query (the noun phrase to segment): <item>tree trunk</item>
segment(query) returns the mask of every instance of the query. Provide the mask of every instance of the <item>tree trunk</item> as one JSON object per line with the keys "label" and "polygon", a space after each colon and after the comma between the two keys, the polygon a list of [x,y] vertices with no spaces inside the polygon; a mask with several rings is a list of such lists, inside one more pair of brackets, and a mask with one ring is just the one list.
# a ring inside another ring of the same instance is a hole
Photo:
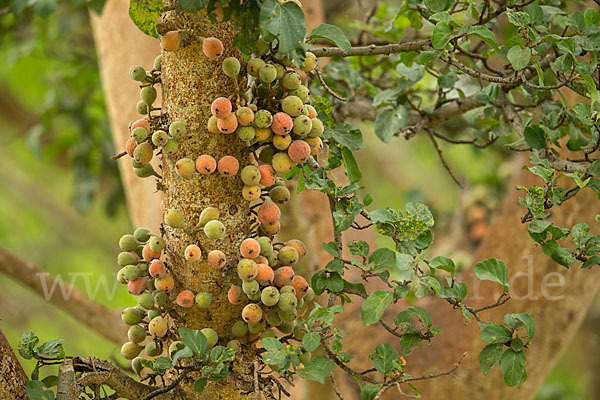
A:
{"label": "tree trunk", "polygon": [[[131,65],[140,65],[149,68],[160,51],[159,41],[141,32],[131,20],[128,14],[129,0],[108,0],[100,17],[91,11],[91,20],[102,82],[114,145],[117,153],[124,150],[126,141],[131,136],[128,127],[130,122],[140,117],[135,107],[139,99],[139,89],[129,77],[129,69]],[[161,194],[156,190],[155,178],[140,179],[134,174],[129,157],[122,157],[118,162],[131,221],[135,227],[144,226],[157,233],[163,217],[160,212]],[[158,159],[154,165],[156,170]]]}
{"label": "tree trunk", "polygon": [[[233,135],[217,135],[209,133],[206,128],[212,101],[219,96],[228,97],[235,92],[234,82],[221,71],[221,58],[214,60],[206,58],[202,51],[202,37],[217,37],[224,43],[225,57],[240,55],[233,47],[234,31],[229,23],[213,24],[203,12],[192,15],[181,11],[173,11],[164,13],[162,20],[166,31],[181,30],[184,37],[182,47],[172,52],[163,51],[162,72],[163,110],[168,116],[168,122],[185,121],[187,136],[179,141],[179,152],[170,159],[163,157],[162,167],[164,194],[163,209],[175,208],[183,213],[187,226],[192,227],[197,224],[200,212],[208,206],[218,208],[226,230],[226,236],[220,240],[207,239],[203,233],[188,234],[165,226],[166,254],[168,258],[170,270],[176,281],[175,291],[186,289],[197,292],[210,292],[214,298],[208,310],[196,308],[180,310],[175,319],[176,326],[197,329],[209,327],[217,332],[223,345],[227,342],[233,323],[240,319],[241,306],[231,305],[227,299],[227,291],[235,279],[235,272],[241,241],[250,236],[251,218],[249,204],[241,195],[243,185],[239,177],[225,177],[219,174],[202,175],[198,178],[183,180],[175,174],[174,161],[183,157],[194,159],[203,154],[209,154],[217,160],[226,155],[235,156],[240,162],[240,169],[249,163],[249,153],[244,144]],[[184,260],[184,249],[191,243],[199,245],[205,255],[214,248],[225,252],[228,262],[226,276],[203,260],[196,265],[191,265]],[[243,399],[248,397],[230,383],[210,384],[201,395],[203,399]],[[252,375],[250,364],[236,363],[236,374],[244,376]],[[184,34],[194,31],[195,37]],[[177,2],[169,1],[166,5]]]}
{"label": "tree trunk", "polygon": [[25,388],[28,378],[10,346],[2,331],[0,329],[0,400],[23,400],[27,399]]}

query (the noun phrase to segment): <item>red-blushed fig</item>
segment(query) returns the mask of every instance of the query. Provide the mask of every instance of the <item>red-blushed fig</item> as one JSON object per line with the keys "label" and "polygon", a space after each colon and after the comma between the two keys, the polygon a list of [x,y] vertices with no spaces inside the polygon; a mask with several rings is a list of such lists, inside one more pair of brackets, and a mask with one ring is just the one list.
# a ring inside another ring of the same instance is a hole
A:
{"label": "red-blushed fig", "polygon": [[148,276],[144,276],[128,282],[128,290],[130,294],[135,295],[139,295],[143,293],[146,288],[146,284],[149,278]]}
{"label": "red-blushed fig", "polygon": [[174,279],[170,274],[169,276],[168,274],[164,276],[159,278],[155,278],[155,279],[154,283],[157,290],[167,292],[171,291],[174,287]]}
{"label": "red-blushed fig", "polygon": [[232,106],[231,102],[228,98],[224,97],[220,97],[215,99],[211,105],[211,111],[212,115],[220,119],[227,117],[232,111]]}
{"label": "red-blushed fig", "polygon": [[160,44],[162,49],[168,51],[174,51],[178,49],[181,45],[181,36],[179,31],[169,31],[162,36],[160,40]]}
{"label": "red-blushed fig", "polygon": [[209,58],[216,58],[222,56],[224,48],[223,44],[220,39],[213,37],[208,37],[203,40],[202,45],[202,49],[205,56]]}
{"label": "red-blushed fig", "polygon": [[235,305],[240,303],[242,301],[243,295],[242,287],[235,285],[232,284],[229,290],[228,291],[228,299],[230,303]]}
{"label": "red-blushed fig", "polygon": [[303,298],[307,295],[309,287],[308,283],[305,278],[299,275],[295,275],[293,281],[292,285],[294,288],[296,293],[296,297],[299,299]]}
{"label": "red-blushed fig", "polygon": [[191,244],[186,247],[184,254],[185,252],[185,257],[186,261],[195,262],[193,261],[198,261],[202,259],[202,252],[199,246],[198,246],[194,244]]}
{"label": "red-blushed fig", "polygon": [[208,257],[208,262],[211,266],[219,268],[223,268],[226,264],[226,258],[225,253],[219,250],[213,250],[208,253],[207,259]]}
{"label": "red-blushed fig", "polygon": [[196,159],[195,165],[198,172],[204,175],[210,175],[216,170],[217,166],[216,160],[212,156],[205,154],[203,154]]}
{"label": "red-blushed fig", "polygon": [[273,283],[274,277],[274,272],[272,268],[268,265],[266,264],[257,264],[258,271],[257,275],[255,279],[258,281],[261,286],[269,286]]}
{"label": "red-blushed fig", "polygon": [[278,222],[281,217],[281,212],[279,208],[275,203],[270,200],[266,200],[258,209],[258,218],[261,223],[266,225],[271,224]]}
{"label": "red-blushed fig", "polygon": [[295,274],[292,268],[288,266],[284,266],[279,268],[274,271],[274,283],[277,287],[281,287],[289,285],[292,285]]}
{"label": "red-blushed fig", "polygon": [[235,157],[231,156],[223,156],[218,162],[218,170],[221,175],[226,176],[235,176],[239,169],[239,161]]}
{"label": "red-blushed fig", "polygon": [[257,166],[260,173],[261,178],[260,179],[259,184],[263,186],[269,186],[274,185],[276,181],[277,175],[275,171],[272,166],[267,164]]}
{"label": "red-blushed fig", "polygon": [[159,278],[164,277],[167,273],[166,265],[162,261],[158,259],[155,259],[150,262],[149,267],[149,272],[151,276],[155,278]]}
{"label": "red-blushed fig", "polygon": [[175,303],[179,306],[185,308],[190,308],[194,305],[195,297],[193,292],[189,290],[182,290],[177,296],[175,300]]}

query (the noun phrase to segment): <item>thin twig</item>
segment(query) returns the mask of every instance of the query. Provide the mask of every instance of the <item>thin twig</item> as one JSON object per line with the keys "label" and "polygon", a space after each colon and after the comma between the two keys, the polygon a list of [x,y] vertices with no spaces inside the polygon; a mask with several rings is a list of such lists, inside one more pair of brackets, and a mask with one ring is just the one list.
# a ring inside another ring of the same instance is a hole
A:
{"label": "thin twig", "polygon": [[335,92],[326,84],[319,68],[315,68],[315,71],[320,82],[325,90],[335,98],[343,102],[347,102],[347,99],[341,96]]}
{"label": "thin twig", "polygon": [[465,186],[459,181],[446,161],[438,144],[436,140],[434,135],[430,129],[427,128],[425,129],[429,136],[437,152],[441,162],[444,167],[455,182],[462,190]]}

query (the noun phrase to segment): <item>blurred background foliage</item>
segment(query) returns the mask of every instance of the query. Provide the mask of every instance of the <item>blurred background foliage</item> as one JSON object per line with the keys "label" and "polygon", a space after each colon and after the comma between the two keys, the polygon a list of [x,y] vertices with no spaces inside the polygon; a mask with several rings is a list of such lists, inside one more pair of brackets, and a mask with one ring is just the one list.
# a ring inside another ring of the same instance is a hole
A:
{"label": "blurred background foliage", "polygon": [[[0,121],[4,129],[0,139],[0,209],[0,243],[7,249],[60,277],[68,284],[74,278],[75,287],[111,308],[121,308],[136,302],[114,278],[116,271],[117,240],[125,232],[131,231],[116,163],[107,159],[114,153],[99,75],[86,0],[44,0],[12,1],[2,0],[0,4]],[[508,181],[515,168],[502,146],[510,137],[481,152],[471,146],[440,145],[446,159],[465,188],[459,188],[442,166],[430,140],[425,136],[418,136],[409,142],[399,139],[385,145],[373,135],[372,124],[362,124],[367,149],[357,153],[366,189],[374,195],[373,208],[391,207],[403,209],[407,200],[428,203],[436,218],[437,252],[444,252],[465,266],[471,262],[471,252],[483,237],[503,194],[510,189]],[[23,331],[34,330],[42,341],[64,337],[67,353],[117,360],[118,348],[99,335],[81,325],[28,290],[0,274],[0,326],[14,347]],[[599,339],[597,325],[600,305],[591,308],[579,335],[538,393],[539,400],[564,400],[587,399],[595,392]],[[339,7],[341,1],[325,1],[327,19],[344,27],[349,37],[355,37],[365,26],[358,18],[361,8]],[[330,64],[330,85],[343,92],[339,82],[350,73],[342,64]],[[410,21],[396,21],[389,38],[397,41]],[[464,134],[462,125],[445,125],[443,132],[448,135]],[[17,3],[24,6],[17,16],[6,11]],[[27,373],[34,365],[22,360]]]}

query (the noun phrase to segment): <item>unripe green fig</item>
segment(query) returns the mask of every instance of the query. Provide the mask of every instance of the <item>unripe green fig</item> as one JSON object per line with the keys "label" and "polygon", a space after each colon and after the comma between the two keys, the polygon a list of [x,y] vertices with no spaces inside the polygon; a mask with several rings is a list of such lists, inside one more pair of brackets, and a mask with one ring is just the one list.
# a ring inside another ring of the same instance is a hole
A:
{"label": "unripe green fig", "polygon": [[154,299],[151,293],[145,292],[138,296],[138,305],[147,310],[151,310],[154,306]]}
{"label": "unripe green fig", "polygon": [[275,67],[277,71],[277,78],[275,79],[279,80],[283,77],[285,73],[285,69],[283,65],[279,64],[275,64]]}
{"label": "unripe green fig", "polygon": [[127,265],[122,269],[124,278],[128,281],[132,281],[138,278],[139,276],[139,268],[135,265]]}
{"label": "unripe green fig", "polygon": [[311,130],[308,135],[310,137],[319,137],[323,134],[324,130],[324,126],[322,121],[321,120],[317,118],[312,118],[311,121],[312,126]]}
{"label": "unripe green fig", "polygon": [[300,362],[304,364],[305,363],[309,362],[311,359],[311,353],[309,352],[303,352],[299,357]]}
{"label": "unripe green fig", "polygon": [[296,340],[301,341],[307,332],[306,328],[300,325],[297,325],[294,329],[293,331],[294,337]]}
{"label": "unripe green fig", "polygon": [[295,72],[288,72],[281,80],[281,85],[286,89],[292,91],[290,90],[295,90],[299,88],[302,82],[301,78],[299,74]]}
{"label": "unripe green fig", "polygon": [[257,280],[250,280],[248,281],[243,281],[242,284],[242,290],[251,300],[254,299],[260,299],[260,286]]}
{"label": "unripe green fig", "polygon": [[128,337],[131,342],[138,343],[143,342],[146,337],[146,330],[140,325],[134,325],[129,328],[128,333]]}
{"label": "unripe green fig", "polygon": [[260,246],[260,255],[266,257],[272,254],[273,253],[273,249],[272,242],[268,237],[264,236],[257,238],[257,240]]}
{"label": "unripe green fig", "polygon": [[248,62],[246,68],[248,74],[254,77],[258,77],[261,67],[265,65],[265,63],[262,59],[258,58],[251,58]]}
{"label": "unripe green fig", "polygon": [[148,320],[151,320],[156,317],[162,315],[162,311],[158,310],[148,310],[147,314],[148,316]]}
{"label": "unripe green fig", "polygon": [[204,228],[204,232],[207,237],[211,239],[222,239],[225,234],[225,228],[224,224],[220,221],[216,220],[212,220],[205,224]]}
{"label": "unripe green fig", "polygon": [[305,303],[309,303],[313,301],[315,297],[315,294],[313,289],[311,288],[313,287],[309,287],[306,294],[303,299],[304,299]]}
{"label": "unripe green fig", "polygon": [[277,71],[275,67],[271,64],[264,64],[259,70],[259,79],[264,83],[269,84],[275,81],[277,77]]}
{"label": "unripe green fig", "polygon": [[302,310],[304,306],[305,302],[304,303],[304,298],[298,298],[297,310]]}
{"label": "unripe green fig", "polygon": [[224,73],[228,76],[233,79],[234,78],[239,74],[240,70],[240,63],[238,59],[234,57],[228,57],[223,61],[222,65],[222,69]]}
{"label": "unripe green fig", "polygon": [[285,334],[290,334],[292,333],[296,323],[294,319],[293,321],[283,321],[277,328],[279,331]]}
{"label": "unripe green fig", "polygon": [[270,127],[273,121],[273,116],[271,112],[267,110],[263,109],[259,110],[255,113],[254,124],[257,128],[266,128]]}
{"label": "unripe green fig", "polygon": [[185,346],[185,344],[181,341],[175,341],[171,343],[168,350],[169,355],[172,357],[177,351],[182,350]]}
{"label": "unripe green fig", "polygon": [[238,275],[242,281],[251,281],[255,279],[258,273],[258,269],[257,265],[255,261],[251,259],[243,258],[238,262],[237,269]]}
{"label": "unripe green fig", "polygon": [[150,237],[150,233],[149,229],[143,227],[139,227],[141,228],[138,228],[134,231],[133,236],[140,242],[146,242]]}
{"label": "unripe green fig", "polygon": [[255,137],[256,135],[256,131],[254,127],[250,126],[242,126],[244,127],[239,127],[236,132],[240,140],[245,141],[243,142],[248,142],[252,141]]}
{"label": "unripe green fig", "polygon": [[266,146],[261,149],[261,150],[259,154],[259,160],[264,163],[269,164],[271,164],[275,150],[272,146]]}
{"label": "unripe green fig", "polygon": [[185,226],[184,218],[182,212],[177,209],[169,209],[164,216],[164,220],[165,224],[175,229],[183,229]]}
{"label": "unripe green fig", "polygon": [[155,357],[161,354],[162,352],[162,347],[160,343],[153,341],[152,341],[145,345],[145,352],[147,356],[151,357]]}
{"label": "unripe green fig", "polygon": [[281,103],[282,109],[285,113],[289,114],[292,118],[301,115],[303,108],[303,102],[301,98],[295,95],[291,95],[284,98]]}
{"label": "unripe green fig", "polygon": [[310,72],[314,70],[317,64],[318,60],[315,54],[311,52],[306,52],[304,63],[301,69],[305,72]]}
{"label": "unripe green fig", "polygon": [[154,295],[154,302],[160,307],[166,307],[170,302],[169,296],[166,292],[162,291],[157,291]]}
{"label": "unripe green fig", "polygon": [[127,265],[133,264],[137,264],[139,260],[139,256],[134,252],[129,251],[131,252],[122,252],[118,254],[117,260],[118,264],[123,267]]}
{"label": "unripe green fig", "polygon": [[148,141],[143,143],[139,144],[135,147],[133,159],[142,166],[148,163],[152,160],[153,154],[153,150],[152,146]]}
{"label": "unripe green fig", "polygon": [[136,108],[137,112],[142,115],[145,115],[149,114],[150,107],[143,101],[141,100],[137,103]]}
{"label": "unripe green fig", "polygon": [[207,208],[203,209],[200,215],[198,225],[201,227],[205,226],[208,222],[214,220],[218,220],[220,216],[220,212],[217,208],[213,207],[205,207]]}
{"label": "unripe green fig", "polygon": [[259,38],[256,44],[256,47],[254,53],[256,56],[260,57],[264,55],[270,50],[270,46],[269,42],[266,41],[261,38]]}
{"label": "unripe green fig", "polygon": [[128,325],[133,325],[137,324],[142,321],[145,315],[137,308],[135,307],[128,307],[123,310],[121,314],[121,318],[124,323]]}
{"label": "unripe green fig", "polygon": [[132,136],[133,138],[138,144],[144,142],[148,137],[148,131],[143,127],[139,126],[135,128],[134,128],[132,132]]}
{"label": "unripe green fig", "polygon": [[207,340],[208,348],[210,348],[214,347],[218,340],[218,336],[216,332],[211,328],[205,328],[201,329],[202,334],[203,333]]}
{"label": "unripe green fig", "polygon": [[297,316],[297,310],[295,309],[291,312],[287,312],[283,311],[280,309],[278,309],[278,314],[280,318],[283,322],[291,322],[296,320]]}
{"label": "unripe green fig", "polygon": [[196,295],[195,301],[196,305],[200,308],[206,309],[210,307],[212,300],[212,295],[209,293],[205,292],[201,292]]}
{"label": "unripe green fig", "polygon": [[260,321],[260,322],[253,323],[249,323],[248,326],[248,330],[250,334],[257,334],[262,332],[266,329],[266,325],[264,321]]}
{"label": "unripe green fig", "polygon": [[226,347],[227,347],[235,351],[236,353],[239,352],[239,351],[241,347],[241,343],[237,339],[236,341],[235,339],[228,342]]}
{"label": "unripe green fig", "polygon": [[177,141],[174,139],[169,139],[166,144],[162,147],[163,152],[167,155],[171,155],[175,154],[178,150],[179,145]]}
{"label": "unripe green fig", "polygon": [[165,247],[165,243],[163,238],[158,236],[152,236],[149,240],[148,245],[149,243],[149,246],[152,251],[160,253],[164,248]]}
{"label": "unripe green fig", "polygon": [[279,205],[285,204],[289,200],[291,195],[289,190],[284,186],[276,186],[269,191],[269,197],[277,204],[281,204]]}
{"label": "unripe green fig", "polygon": [[281,288],[280,291],[281,294],[286,293],[290,293],[294,295],[294,296],[296,295],[296,291],[294,287],[291,285],[286,285]]}
{"label": "unripe green fig", "polygon": [[261,174],[258,168],[252,165],[248,165],[241,170],[240,175],[242,180],[245,185],[256,185],[260,182],[261,178]]}
{"label": "unripe green fig", "polygon": [[140,66],[132,66],[129,71],[129,76],[130,74],[131,79],[141,82],[145,80],[146,78],[146,71]]}
{"label": "unripe green fig", "polygon": [[123,284],[127,284],[127,281],[124,276],[124,267],[118,271],[117,274],[116,279],[119,283]]}
{"label": "unripe green fig", "polygon": [[157,97],[157,93],[156,89],[152,86],[147,86],[142,88],[140,92],[140,96],[143,102],[147,104],[148,106],[152,106]]}
{"label": "unripe green fig", "polygon": [[187,179],[192,177],[196,171],[196,166],[195,161],[188,158],[181,158],[176,162],[175,167],[176,174],[183,179]]}
{"label": "unripe green fig", "polygon": [[139,376],[144,367],[143,368],[142,362],[143,358],[141,357],[135,357],[131,362],[131,367],[134,372]]}
{"label": "unripe green fig", "polygon": [[233,324],[232,329],[232,337],[237,338],[239,338],[245,336],[248,332],[248,327],[246,323],[242,321],[237,321]]}
{"label": "unripe green fig", "polygon": [[138,240],[136,239],[134,235],[128,234],[126,234],[121,237],[119,241],[119,246],[123,252],[130,252],[135,250],[139,244]]}
{"label": "unripe green fig", "polygon": [[162,55],[160,55],[156,57],[153,63],[153,69],[156,71],[160,71],[162,67]]}
{"label": "unripe green fig", "polygon": [[311,132],[312,128],[312,120],[308,116],[302,115],[298,115],[294,120],[293,129],[293,133],[301,137],[305,137]]}
{"label": "unripe green fig", "polygon": [[270,255],[266,256],[270,267],[275,268],[279,263],[278,253],[277,251],[273,251]]}
{"label": "unripe green fig", "polygon": [[155,146],[160,147],[164,146],[169,140],[169,136],[168,135],[165,131],[161,130],[158,130],[153,133],[152,138],[152,142]]}
{"label": "unripe green fig", "polygon": [[290,159],[289,155],[285,152],[279,152],[275,154],[274,153],[272,161],[272,165],[276,172],[280,174],[285,174],[291,170],[294,167],[295,163]]}
{"label": "unripe green fig", "polygon": [[139,355],[139,354],[143,348],[143,347],[139,345],[136,343],[131,342],[127,342],[122,345],[122,346],[120,350],[121,354],[124,358],[128,360],[132,360]]}
{"label": "unripe green fig", "polygon": [[[307,86],[301,85],[300,87],[293,91],[292,92],[293,95],[296,96],[301,99],[303,103],[307,103],[310,99],[310,90]],[[304,106],[303,109],[302,113],[304,113]],[[308,110],[305,111],[308,112]]]}
{"label": "unripe green fig", "polygon": [[272,326],[276,327],[282,323],[282,321],[280,317],[279,316],[278,310],[271,310],[265,313],[267,323]]}
{"label": "unripe green fig", "polygon": [[276,287],[270,286],[265,288],[264,288],[261,293],[261,300],[263,304],[269,307],[273,307],[274,306],[278,303],[280,295],[279,291]]}
{"label": "unripe green fig", "polygon": [[291,313],[296,311],[297,301],[295,294],[291,293],[281,293],[280,296],[279,301],[277,305],[280,310],[286,313]]}
{"label": "unripe green fig", "polygon": [[134,172],[138,178],[147,178],[151,176],[154,176],[159,177],[159,176],[154,169],[152,165],[148,163],[148,164],[143,165],[142,167],[136,168],[134,166]]}
{"label": "unripe green fig", "polygon": [[187,131],[186,130],[185,123],[182,121],[175,121],[170,124],[169,129],[169,133],[173,139],[178,140],[182,138],[186,135]]}
{"label": "unripe green fig", "polygon": [[280,262],[285,265],[292,265],[296,263],[299,259],[299,255],[297,251],[294,247],[290,246],[283,246],[279,251],[278,255],[279,259]]}

